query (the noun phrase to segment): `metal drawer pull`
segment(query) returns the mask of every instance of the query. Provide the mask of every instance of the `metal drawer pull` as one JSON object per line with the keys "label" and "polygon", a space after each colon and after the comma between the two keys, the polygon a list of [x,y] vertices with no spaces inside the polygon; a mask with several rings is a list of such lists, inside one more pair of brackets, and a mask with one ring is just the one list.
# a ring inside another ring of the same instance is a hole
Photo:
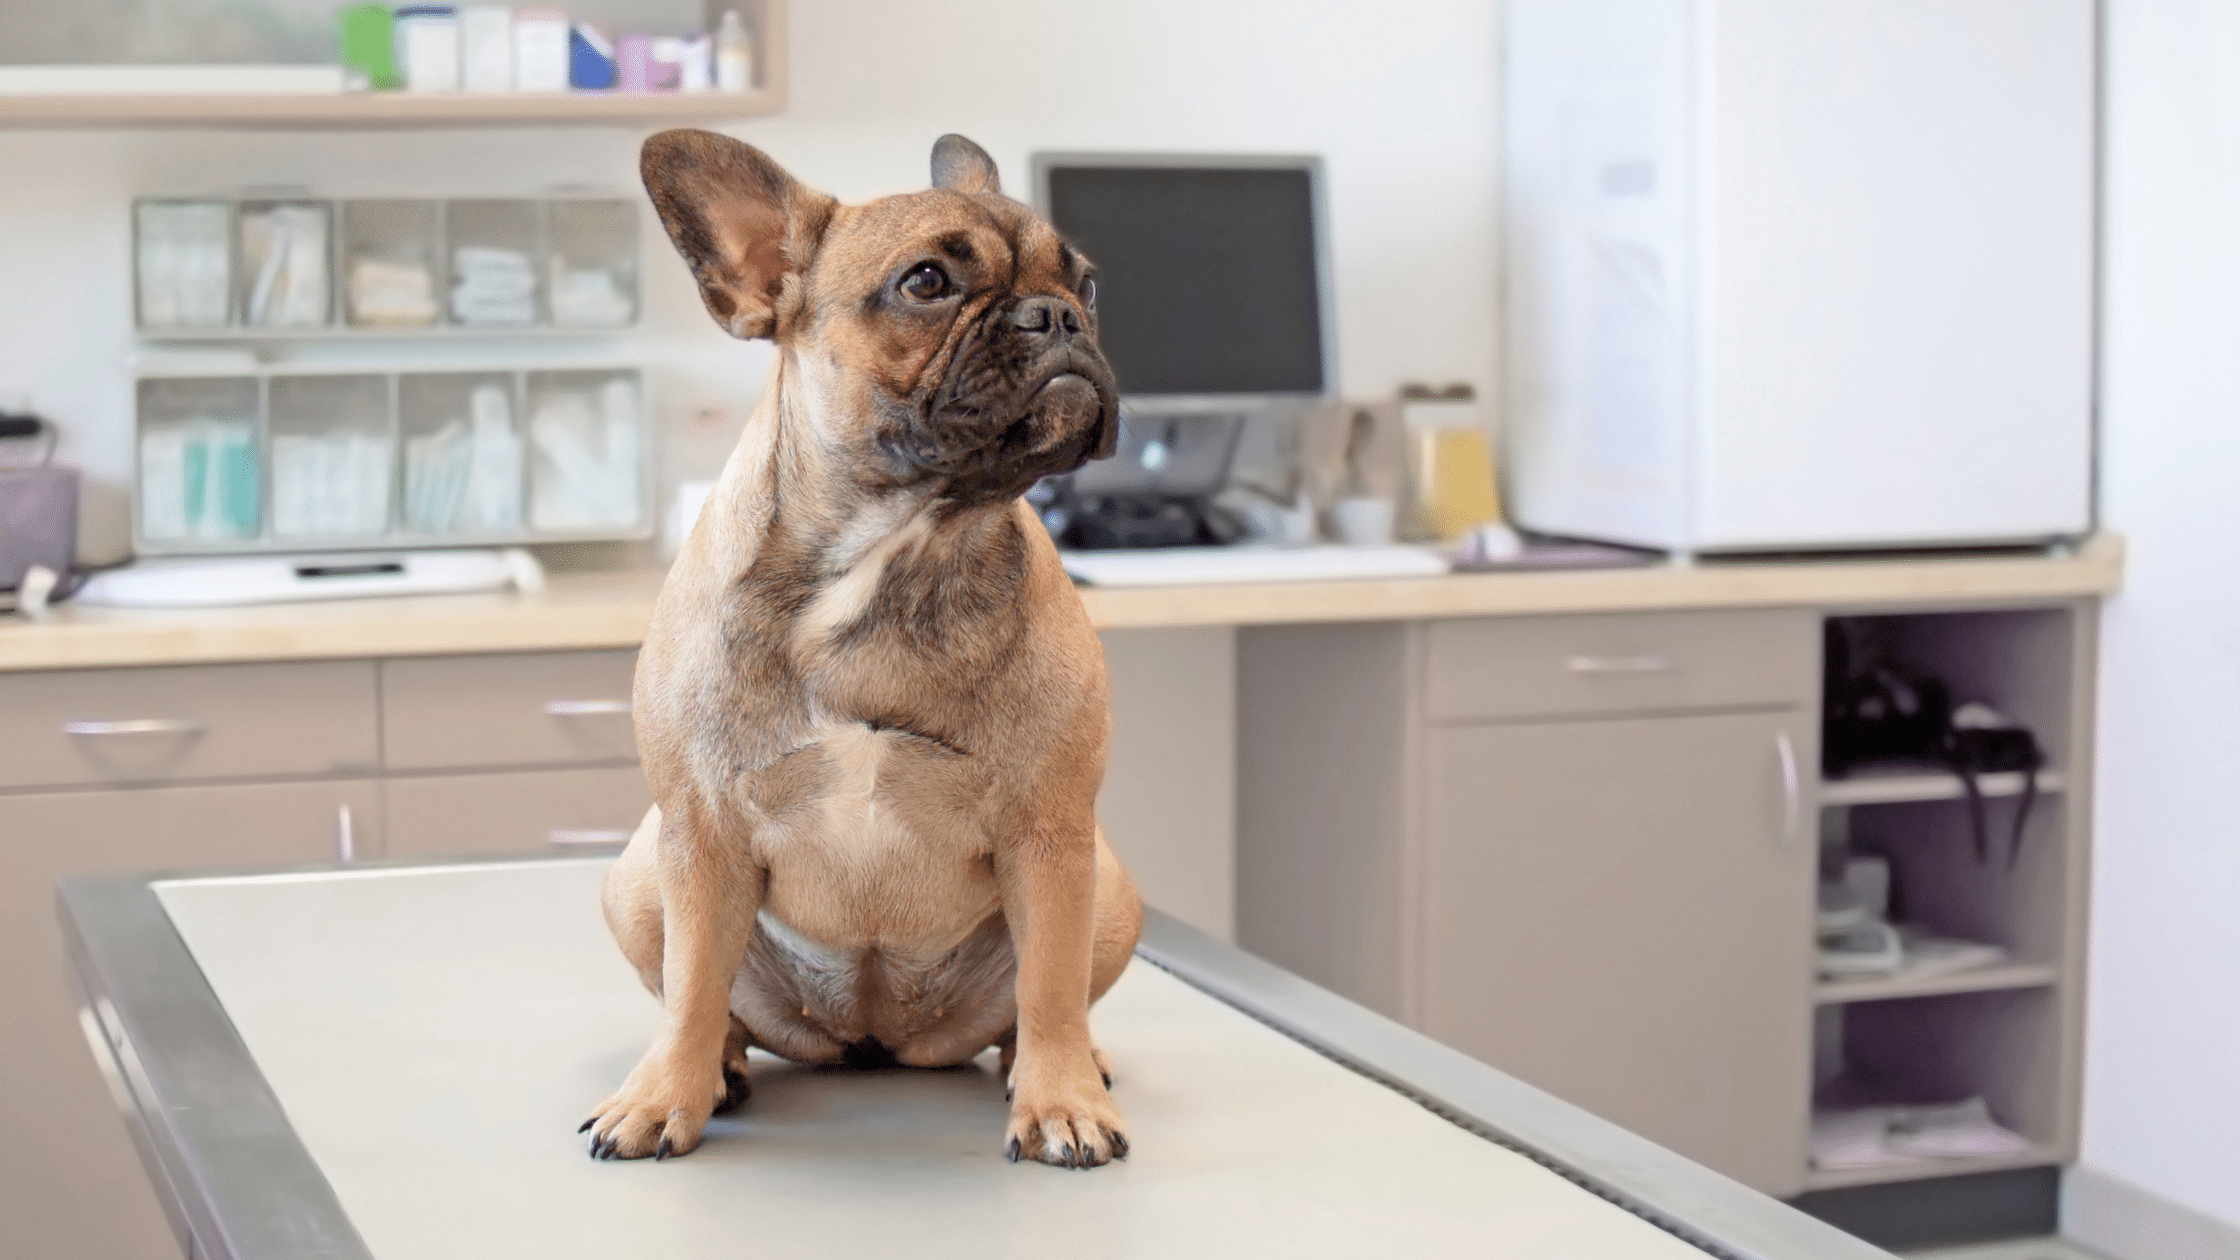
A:
{"label": "metal drawer pull", "polygon": [[553,716],[626,715],[631,712],[631,702],[627,700],[547,700],[543,706],[543,712]]}
{"label": "metal drawer pull", "polygon": [[356,854],[353,818],[349,804],[343,803],[338,806],[337,825],[337,858],[341,864],[353,864],[356,860]]}
{"label": "metal drawer pull", "polygon": [[1641,656],[1572,656],[1567,659],[1567,667],[1571,672],[1581,674],[1624,674],[1669,672],[1679,668],[1680,663],[1677,658],[1666,655],[1645,655]]}
{"label": "metal drawer pull", "polygon": [[577,830],[569,829],[555,829],[548,832],[548,843],[557,846],[577,846],[622,844],[628,841],[633,833],[628,830],[596,829]]}
{"label": "metal drawer pull", "polygon": [[198,734],[207,731],[208,723],[201,719],[136,719],[132,720],[108,721],[73,720],[62,723],[63,733],[73,736],[92,736],[166,734]]}
{"label": "metal drawer pull", "polygon": [[1780,844],[1785,850],[1796,841],[1801,811],[1801,780],[1799,763],[1794,741],[1786,730],[1776,733],[1776,751],[1782,783],[1783,797],[1780,836]]}

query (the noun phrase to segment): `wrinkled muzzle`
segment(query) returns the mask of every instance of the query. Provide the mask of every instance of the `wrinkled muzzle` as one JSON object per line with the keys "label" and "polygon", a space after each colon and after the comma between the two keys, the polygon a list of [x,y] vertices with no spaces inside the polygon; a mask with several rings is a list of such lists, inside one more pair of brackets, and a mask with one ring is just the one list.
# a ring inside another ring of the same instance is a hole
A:
{"label": "wrinkled muzzle", "polygon": [[905,454],[919,468],[949,476],[968,492],[1017,494],[1042,476],[1071,471],[1114,452],[1118,435],[1117,388],[1108,364],[1072,306],[1058,299],[1037,296],[991,309],[956,357],[944,382],[900,437]]}

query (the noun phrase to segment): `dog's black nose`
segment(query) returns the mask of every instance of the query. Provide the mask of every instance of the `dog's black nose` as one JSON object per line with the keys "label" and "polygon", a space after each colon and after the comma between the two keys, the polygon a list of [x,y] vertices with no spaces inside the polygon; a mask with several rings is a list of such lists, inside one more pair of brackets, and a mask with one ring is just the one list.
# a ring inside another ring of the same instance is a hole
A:
{"label": "dog's black nose", "polygon": [[1014,308],[1010,318],[1015,327],[1026,332],[1050,337],[1062,331],[1066,335],[1080,334],[1081,326],[1078,314],[1071,305],[1060,299],[1052,297],[1029,297],[1021,300]]}

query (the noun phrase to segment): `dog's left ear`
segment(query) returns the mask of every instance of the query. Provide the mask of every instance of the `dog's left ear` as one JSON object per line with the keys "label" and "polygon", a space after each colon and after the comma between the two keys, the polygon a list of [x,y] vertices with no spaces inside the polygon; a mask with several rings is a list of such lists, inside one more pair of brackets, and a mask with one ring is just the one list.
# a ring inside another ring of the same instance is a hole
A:
{"label": "dog's left ear", "polygon": [[979,145],[964,137],[953,133],[942,136],[935,144],[931,156],[932,181],[935,188],[950,189],[969,194],[1000,194],[999,176],[995,162]]}
{"label": "dog's left ear", "polygon": [[641,177],[672,242],[693,270],[709,313],[732,335],[747,339],[776,336],[803,300],[801,276],[813,258],[837,202],[802,186],[763,152],[730,137],[702,130],[675,128],[648,138],[641,151]]}

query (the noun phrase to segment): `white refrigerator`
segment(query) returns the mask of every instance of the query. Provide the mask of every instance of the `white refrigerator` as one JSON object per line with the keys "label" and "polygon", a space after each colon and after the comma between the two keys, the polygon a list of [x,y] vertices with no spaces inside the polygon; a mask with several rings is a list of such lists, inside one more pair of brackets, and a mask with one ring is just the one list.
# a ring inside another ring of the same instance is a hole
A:
{"label": "white refrigerator", "polygon": [[1530,529],[1695,553],[2033,543],[2084,535],[2092,521],[2096,21],[2093,0],[1509,0],[1505,78],[1506,440],[1515,518]]}

